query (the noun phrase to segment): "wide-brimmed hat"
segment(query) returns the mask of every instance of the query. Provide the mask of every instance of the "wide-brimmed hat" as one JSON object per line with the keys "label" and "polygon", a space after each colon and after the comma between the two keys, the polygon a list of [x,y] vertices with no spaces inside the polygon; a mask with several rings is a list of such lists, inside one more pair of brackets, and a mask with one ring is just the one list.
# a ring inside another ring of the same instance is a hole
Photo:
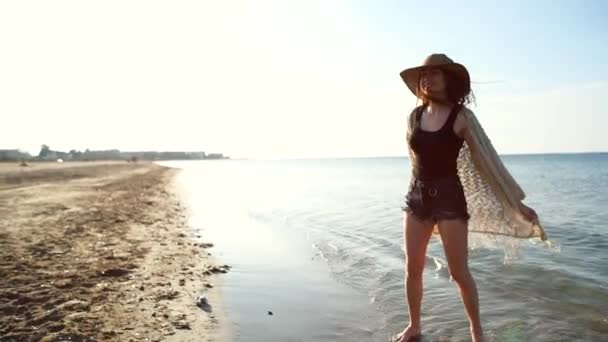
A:
{"label": "wide-brimmed hat", "polygon": [[406,69],[401,72],[400,75],[403,80],[414,95],[418,96],[417,91],[417,87],[420,77],[420,73],[424,70],[431,67],[439,68],[452,74],[457,81],[462,83],[463,96],[470,92],[470,77],[468,71],[462,64],[456,63],[445,54],[430,54],[424,61],[422,65]]}

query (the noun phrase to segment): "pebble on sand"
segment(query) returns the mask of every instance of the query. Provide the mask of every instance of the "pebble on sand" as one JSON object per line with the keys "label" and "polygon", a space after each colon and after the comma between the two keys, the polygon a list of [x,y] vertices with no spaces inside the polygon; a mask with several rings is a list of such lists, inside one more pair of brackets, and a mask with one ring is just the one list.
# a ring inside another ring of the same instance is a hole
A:
{"label": "pebble on sand", "polygon": [[211,306],[208,301],[208,299],[205,295],[201,295],[196,298],[196,306],[207,312],[210,312],[211,310]]}

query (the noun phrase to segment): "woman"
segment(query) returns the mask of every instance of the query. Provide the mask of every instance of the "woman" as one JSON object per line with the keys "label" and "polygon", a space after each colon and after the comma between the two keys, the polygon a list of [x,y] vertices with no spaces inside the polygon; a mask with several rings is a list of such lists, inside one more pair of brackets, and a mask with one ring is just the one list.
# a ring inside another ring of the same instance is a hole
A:
{"label": "woman", "polygon": [[470,102],[470,80],[468,72],[464,66],[454,62],[444,54],[434,54],[429,56],[421,66],[404,70],[401,75],[408,87],[423,103],[409,115],[407,137],[408,149],[412,166],[412,175],[404,207],[404,246],[406,253],[406,292],[410,323],[400,334],[393,336],[393,341],[403,342],[415,340],[421,335],[420,311],[423,289],[422,278],[428,241],[434,231],[440,234],[451,276],[460,289],[460,294],[469,320],[471,336],[474,342],[484,341],[479,311],[478,296],[475,282],[468,268],[468,255],[469,210],[460,174],[462,173],[459,156],[464,143],[474,163],[474,171],[479,173],[493,191],[493,198],[503,205],[505,214],[500,217],[522,217],[535,227],[527,227],[511,232],[494,232],[514,236],[545,236],[535,211],[520,201],[525,196],[501,163],[471,111],[464,106]]}

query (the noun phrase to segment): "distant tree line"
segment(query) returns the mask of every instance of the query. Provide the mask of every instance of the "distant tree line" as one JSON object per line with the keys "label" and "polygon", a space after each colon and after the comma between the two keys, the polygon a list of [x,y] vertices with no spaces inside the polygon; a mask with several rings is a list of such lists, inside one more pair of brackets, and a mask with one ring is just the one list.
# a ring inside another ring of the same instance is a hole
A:
{"label": "distant tree line", "polygon": [[32,157],[29,153],[25,152],[15,149],[11,150],[0,150],[0,161],[17,161],[28,160],[32,158]]}
{"label": "distant tree line", "polygon": [[117,149],[105,150],[89,150],[81,151],[73,149],[68,152],[56,151],[51,149],[49,145],[43,144],[37,156],[32,156],[26,153],[15,150],[0,150],[0,161],[17,161],[21,160],[36,161],[55,161],[59,160],[66,161],[86,161],[109,160],[125,160],[129,161],[146,160],[191,160],[214,159],[228,159],[230,158],[220,153],[190,152],[169,151],[161,152],[155,151],[123,152]]}

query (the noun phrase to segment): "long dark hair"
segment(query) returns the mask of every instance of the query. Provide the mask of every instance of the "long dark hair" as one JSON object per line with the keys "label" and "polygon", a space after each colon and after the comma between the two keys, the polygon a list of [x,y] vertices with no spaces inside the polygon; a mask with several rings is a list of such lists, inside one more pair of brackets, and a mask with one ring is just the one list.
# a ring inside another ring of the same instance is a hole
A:
{"label": "long dark hair", "polygon": [[441,69],[443,73],[446,84],[446,98],[444,99],[435,98],[431,96],[424,94],[420,86],[420,82],[422,73],[421,72],[417,82],[417,98],[422,99],[423,105],[427,105],[430,101],[442,103],[444,104],[465,106],[471,103],[476,103],[474,94],[468,83],[464,82],[453,73],[448,70]]}

